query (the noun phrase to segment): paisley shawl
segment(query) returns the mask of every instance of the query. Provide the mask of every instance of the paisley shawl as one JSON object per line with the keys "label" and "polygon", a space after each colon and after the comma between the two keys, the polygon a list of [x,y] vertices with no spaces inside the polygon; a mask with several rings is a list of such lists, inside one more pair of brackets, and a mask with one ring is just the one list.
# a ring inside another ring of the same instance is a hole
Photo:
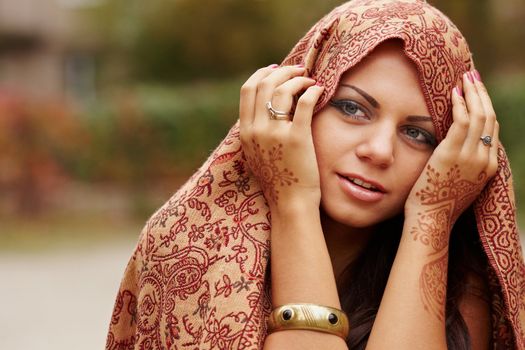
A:
{"label": "paisley shawl", "polygon": [[[149,219],[142,232],[135,250],[128,264],[117,296],[105,349],[262,349],[266,334],[266,320],[271,310],[270,276],[267,271],[270,254],[270,237],[269,210],[260,188],[246,167],[240,143],[238,122],[198,171]],[[442,140],[451,124],[451,89],[461,81],[462,74],[474,67],[466,41],[453,23],[439,11],[422,0],[354,0],[339,6],[313,26],[296,45],[284,61],[283,65],[303,63],[307,68],[309,75],[326,87],[315,110],[322,108],[334,93],[342,74],[356,64],[380,43],[392,37],[403,40],[405,54],[413,61],[419,73],[421,87],[439,139]],[[473,204],[479,233],[489,264],[487,271],[491,295],[492,349],[525,349],[525,269],[517,228],[511,172],[505,150],[500,146],[498,172]]]}

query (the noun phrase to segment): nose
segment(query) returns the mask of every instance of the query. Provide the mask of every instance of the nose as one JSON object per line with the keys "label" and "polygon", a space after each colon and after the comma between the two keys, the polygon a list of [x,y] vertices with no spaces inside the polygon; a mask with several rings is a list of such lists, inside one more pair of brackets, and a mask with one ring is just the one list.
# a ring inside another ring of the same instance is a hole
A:
{"label": "nose", "polygon": [[361,141],[356,148],[356,154],[358,158],[371,164],[383,168],[388,168],[394,161],[394,154],[396,130],[395,126],[386,123],[380,124],[377,123],[370,126],[369,130],[361,134]]}

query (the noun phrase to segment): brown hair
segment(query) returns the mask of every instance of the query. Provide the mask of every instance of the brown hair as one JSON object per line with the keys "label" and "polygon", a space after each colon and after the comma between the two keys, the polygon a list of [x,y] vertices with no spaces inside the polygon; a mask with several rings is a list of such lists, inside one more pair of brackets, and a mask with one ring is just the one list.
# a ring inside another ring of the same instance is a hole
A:
{"label": "brown hair", "polygon": [[[402,231],[404,218],[399,216],[382,223],[378,229],[373,235],[365,248],[356,259],[345,268],[343,276],[338,282],[338,290],[342,307],[348,313],[351,328],[347,343],[349,349],[365,349],[382,297],[398,247]],[[459,302],[467,291],[465,277],[474,274],[485,280],[487,262],[477,233],[473,211],[469,209],[459,219],[452,230],[449,251],[449,261],[447,291],[446,316],[445,323],[448,349],[471,349],[471,342],[467,327],[459,310]]]}

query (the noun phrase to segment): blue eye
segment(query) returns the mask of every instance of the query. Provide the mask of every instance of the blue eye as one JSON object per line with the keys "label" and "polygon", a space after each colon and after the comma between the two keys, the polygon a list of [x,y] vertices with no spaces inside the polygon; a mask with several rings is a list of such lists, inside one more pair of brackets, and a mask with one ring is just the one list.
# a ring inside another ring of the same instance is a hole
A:
{"label": "blue eye", "polygon": [[330,105],[335,107],[345,114],[353,119],[360,119],[367,118],[366,110],[362,107],[356,102],[351,100],[330,100]]}
{"label": "blue eye", "polygon": [[434,136],[428,132],[422,129],[416,127],[408,126],[404,129],[404,131],[405,135],[414,141],[418,143],[425,144],[427,144],[434,147],[438,144]]}

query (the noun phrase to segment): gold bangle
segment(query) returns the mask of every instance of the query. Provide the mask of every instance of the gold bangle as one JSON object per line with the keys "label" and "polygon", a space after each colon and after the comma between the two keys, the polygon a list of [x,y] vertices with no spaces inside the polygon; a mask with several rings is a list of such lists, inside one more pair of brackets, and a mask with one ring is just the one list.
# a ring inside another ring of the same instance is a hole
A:
{"label": "gold bangle", "polygon": [[346,341],[349,331],[349,321],[344,311],[334,308],[315,304],[302,303],[298,304],[288,304],[275,308],[271,313],[268,320],[268,333],[272,333],[277,331],[298,329],[318,331],[336,335],[342,338]]}

